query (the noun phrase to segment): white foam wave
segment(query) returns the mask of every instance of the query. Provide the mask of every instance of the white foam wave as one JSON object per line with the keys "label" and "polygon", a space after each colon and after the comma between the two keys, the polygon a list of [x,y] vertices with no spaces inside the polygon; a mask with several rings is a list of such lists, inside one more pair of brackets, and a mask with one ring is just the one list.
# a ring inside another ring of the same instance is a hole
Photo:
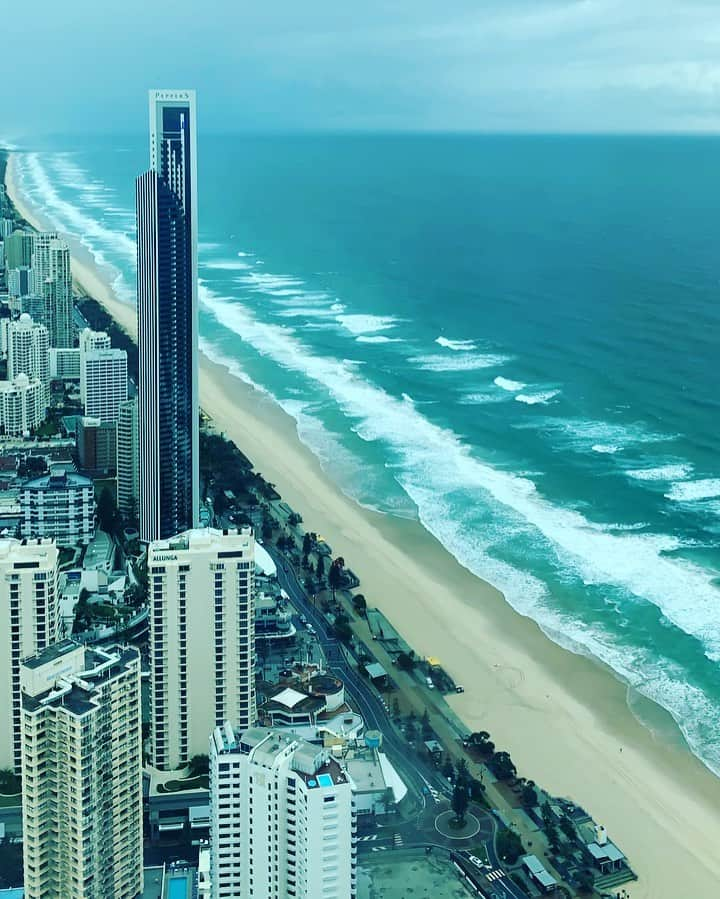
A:
{"label": "white foam wave", "polygon": [[516,381],[499,376],[494,379],[495,385],[506,391],[515,392],[522,390],[526,385],[522,382]]}
{"label": "white foam wave", "polygon": [[508,401],[512,398],[496,392],[491,393],[475,392],[465,394],[460,400],[460,403],[464,405],[477,405],[492,404]]}
{"label": "white foam wave", "polygon": [[643,481],[680,481],[690,476],[693,470],[692,464],[688,463],[671,463],[664,465],[650,468],[626,470],[625,474],[631,478]]}
{"label": "white foam wave", "polygon": [[428,355],[413,357],[409,360],[422,370],[430,372],[463,372],[479,370],[498,366],[504,364],[508,361],[508,357],[497,354],[462,353],[453,356],[443,355]]}
{"label": "white foam wave", "polygon": [[669,499],[676,502],[686,503],[700,501],[720,497],[720,479],[714,478],[709,478],[690,481],[683,481],[672,484],[670,491],[664,495]]}
{"label": "white foam wave", "polygon": [[[613,452],[618,452],[629,447],[651,443],[671,441],[675,436],[649,431],[642,422],[623,423],[581,419],[563,418],[545,416],[536,418],[528,426],[554,432],[562,443],[574,450],[583,453],[588,451],[601,452],[613,447]],[[595,449],[602,446],[602,450]]]}
{"label": "white foam wave", "polygon": [[451,350],[460,352],[463,351],[471,351],[477,348],[476,344],[471,340],[453,340],[440,336],[436,338],[435,343]]}
{"label": "white foam wave", "polygon": [[226,354],[218,344],[200,336],[198,343],[200,352],[206,356],[213,362],[226,368],[232,376],[245,383],[262,393],[268,396],[272,396],[267,389],[252,379],[242,367],[237,359]]}
{"label": "white foam wave", "polygon": [[602,454],[614,454],[620,451],[621,447],[617,445],[611,444],[593,444],[591,448],[594,452]]}
{"label": "white foam wave", "polygon": [[534,394],[518,394],[514,397],[516,401],[529,405],[535,405],[539,404],[546,405],[554,398],[559,395],[560,390],[556,389],[554,390],[549,390]]}
{"label": "white foam wave", "polygon": [[399,338],[393,338],[382,335],[360,335],[356,338],[356,342],[371,344],[379,344],[398,343],[403,341]]}
{"label": "white foam wave", "polygon": [[251,290],[277,296],[291,295],[284,293],[275,293],[275,291],[293,289],[296,293],[298,288],[302,288],[305,282],[300,279],[284,275],[277,275],[265,272],[260,272],[253,270],[238,278],[239,283],[246,285]]}
{"label": "white foam wave", "polygon": [[[107,264],[105,253],[117,254],[134,267],[136,262],[136,243],[124,231],[109,228],[71,203],[62,199],[42,164],[38,153],[23,153],[16,156],[19,188],[28,198],[31,204],[54,223],[56,228],[76,240],[88,250],[100,265]],[[125,281],[121,272],[117,272],[115,277]]]}
{"label": "white foam wave", "polygon": [[[330,318],[335,319],[336,313],[331,309],[319,304],[311,305],[304,304],[288,306],[281,311],[276,313],[279,317],[286,318]],[[304,298],[300,297],[296,297],[296,301]]]}
{"label": "white foam wave", "polygon": [[[656,604],[671,622],[704,642],[709,655],[720,660],[720,634],[715,625],[720,594],[708,571],[678,558],[669,558],[665,553],[680,546],[674,537],[645,534],[608,534],[577,511],[555,506],[542,497],[531,480],[495,469],[474,457],[470,449],[452,432],[428,421],[408,399],[397,399],[365,379],[357,369],[336,359],[318,356],[287,329],[259,321],[238,303],[203,293],[203,300],[219,321],[253,345],[258,352],[275,360],[280,365],[299,372],[321,387],[355,423],[354,429],[365,441],[387,444],[400,467],[402,482],[406,490],[429,488],[434,497],[461,490],[481,504],[491,501],[548,542],[548,551],[554,552],[588,584],[619,586],[634,596]],[[472,542],[475,538],[471,527],[462,539]]]}
{"label": "white foam wave", "polygon": [[681,729],[690,747],[715,773],[720,774],[720,748],[714,726],[716,702],[700,688],[687,682],[687,673],[668,659],[660,658],[653,652],[619,642],[618,635],[598,626],[582,622],[554,607],[544,584],[535,577],[493,557],[490,551],[490,539],[482,537],[485,531],[477,529],[474,541],[468,541],[456,514],[445,498],[423,488],[409,486],[408,491],[418,507],[421,521],[469,570],[479,573],[502,591],[510,604],[519,612],[534,619],[549,638],[573,653],[601,660],[636,690],[668,711]]}
{"label": "white foam wave", "polygon": [[337,319],[338,323],[349,332],[355,335],[371,334],[380,331],[391,329],[399,322],[397,318],[390,316],[380,316],[368,314],[359,314],[338,314]]}
{"label": "white foam wave", "polygon": [[247,270],[251,268],[251,264],[237,260],[212,260],[201,262],[201,267],[206,269],[217,270],[223,270],[234,271]]}

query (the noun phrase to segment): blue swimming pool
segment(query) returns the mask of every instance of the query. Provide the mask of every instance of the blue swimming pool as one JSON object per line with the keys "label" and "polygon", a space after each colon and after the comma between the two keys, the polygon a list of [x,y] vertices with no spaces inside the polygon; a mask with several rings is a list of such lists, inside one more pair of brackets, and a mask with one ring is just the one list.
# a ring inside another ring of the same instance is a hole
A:
{"label": "blue swimming pool", "polygon": [[188,882],[189,878],[185,875],[171,876],[168,881],[167,899],[187,899],[188,895]]}
{"label": "blue swimming pool", "polygon": [[333,787],[333,780],[331,775],[327,774],[321,774],[317,776],[317,780],[320,786],[325,787]]}

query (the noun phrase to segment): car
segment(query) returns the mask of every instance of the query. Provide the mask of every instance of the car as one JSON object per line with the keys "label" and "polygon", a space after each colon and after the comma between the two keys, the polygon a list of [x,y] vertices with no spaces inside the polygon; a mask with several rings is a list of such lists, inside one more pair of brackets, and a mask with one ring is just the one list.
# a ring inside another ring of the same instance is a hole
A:
{"label": "car", "polygon": [[426,684],[429,690],[430,689],[434,689],[434,684],[431,678],[430,677],[426,677]]}
{"label": "car", "polygon": [[464,686],[460,685],[456,685],[455,690],[455,692],[459,694],[465,692],[465,690]]}

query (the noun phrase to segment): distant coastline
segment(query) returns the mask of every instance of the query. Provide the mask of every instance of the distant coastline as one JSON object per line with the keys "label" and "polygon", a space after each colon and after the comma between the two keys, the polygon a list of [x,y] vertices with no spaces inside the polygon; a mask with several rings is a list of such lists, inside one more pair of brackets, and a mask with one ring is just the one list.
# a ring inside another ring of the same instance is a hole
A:
{"label": "distant coastline", "polygon": [[[381,608],[419,653],[438,655],[456,680],[467,685],[467,693],[451,701],[470,729],[486,729],[511,752],[523,772],[558,794],[570,796],[602,820],[625,850],[643,880],[631,890],[633,897],[673,897],[692,887],[697,896],[713,895],[709,890],[720,881],[720,864],[715,847],[720,836],[720,783],[687,750],[660,744],[636,721],[627,707],[627,690],[606,668],[563,650],[546,638],[535,624],[515,613],[495,589],[468,572],[417,522],[394,520],[359,508],[327,480],[317,460],[298,440],[294,422],[267,398],[204,356],[201,373],[201,403],[218,427],[242,449],[314,529],[328,534],[335,549],[345,554],[359,574],[369,600]],[[100,302],[130,336],[135,338],[135,309],[119,301],[89,253],[75,243],[72,247],[74,276],[83,290]],[[51,226],[29,207],[14,183],[12,154],[6,175],[9,194],[21,214],[37,228]]]}

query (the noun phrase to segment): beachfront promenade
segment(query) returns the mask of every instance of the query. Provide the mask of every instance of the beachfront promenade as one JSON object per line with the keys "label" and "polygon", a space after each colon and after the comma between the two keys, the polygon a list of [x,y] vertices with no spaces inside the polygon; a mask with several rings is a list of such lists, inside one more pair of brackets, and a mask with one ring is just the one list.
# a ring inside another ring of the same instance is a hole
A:
{"label": "beachfront promenade", "polygon": [[[328,621],[308,596],[292,564],[274,547],[267,543],[266,547],[276,565],[278,580],[297,610],[302,612],[314,627],[326,661],[327,670],[344,682],[346,692],[365,720],[366,728],[380,731],[383,735],[383,749],[414,795],[415,806],[408,818],[377,829],[359,842],[360,851],[381,851],[387,848],[433,847],[442,851],[459,852],[482,844],[487,854],[493,886],[498,899],[526,899],[526,894],[508,878],[503,869],[495,847],[499,824],[494,815],[476,805],[470,806],[469,815],[477,819],[478,825],[469,835],[460,839],[447,835],[448,829],[443,824],[443,816],[449,811],[451,787],[439,771],[421,757],[409,753],[406,741],[398,732],[389,715],[386,706],[368,680],[362,677],[348,659],[348,653],[331,631]],[[440,715],[436,713],[432,720],[433,726],[449,747],[457,745],[458,735]],[[511,816],[513,811],[500,794],[491,796],[503,817]]]}

